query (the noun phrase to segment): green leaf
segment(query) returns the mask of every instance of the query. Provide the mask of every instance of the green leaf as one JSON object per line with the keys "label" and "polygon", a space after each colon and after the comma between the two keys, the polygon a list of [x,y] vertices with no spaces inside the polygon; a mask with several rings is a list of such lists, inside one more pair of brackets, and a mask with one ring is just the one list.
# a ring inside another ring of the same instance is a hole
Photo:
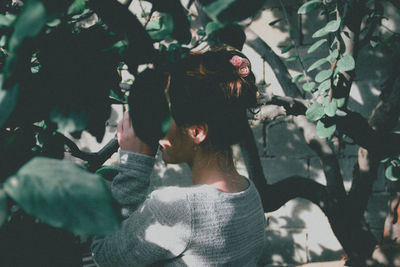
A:
{"label": "green leaf", "polygon": [[112,181],[115,176],[119,173],[119,168],[116,166],[104,166],[100,168],[96,171],[96,175],[97,174],[101,176],[105,179],[109,181]]}
{"label": "green leaf", "polygon": [[[2,127],[9,117],[13,111],[16,105],[18,98],[19,92],[19,88],[17,84],[12,87],[12,88],[7,90],[0,87],[0,127]],[[2,77],[0,74],[0,84],[2,84]]]}
{"label": "green leaf", "polygon": [[166,119],[162,121],[161,126],[161,130],[164,135],[165,136],[168,132],[170,128],[171,124],[171,115],[169,115]]}
{"label": "green leaf", "polygon": [[77,235],[104,235],[113,232],[119,227],[119,223],[116,212],[112,206],[112,199],[110,191],[107,188],[103,179],[98,175],[90,173],[73,163],[69,161],[46,158],[40,157],[36,157],[20,168],[16,174],[8,178],[4,184],[4,189],[11,198],[29,214],[54,227],[64,228]]}
{"label": "green leaf", "polygon": [[307,70],[307,72],[309,72],[319,67],[325,63],[327,63],[328,62],[326,58],[321,58],[323,59],[320,59],[313,63]]}
{"label": "green leaf", "polygon": [[336,45],[336,48],[338,44],[338,40],[336,36],[335,36],[334,40],[333,40],[331,45],[330,48],[333,49]]}
{"label": "green leaf", "polygon": [[353,70],[355,67],[355,63],[354,58],[350,55],[345,55],[344,57],[340,58],[337,64],[337,66],[338,70],[344,72]]}
{"label": "green leaf", "polygon": [[86,1],[84,0],[75,0],[69,7],[67,13],[69,15],[73,15],[82,13],[85,9],[86,5]]}
{"label": "green leaf", "polygon": [[331,80],[329,79],[327,79],[318,86],[318,90],[322,93],[326,91],[331,88]]}
{"label": "green leaf", "polygon": [[370,44],[372,48],[374,48],[379,45],[379,42],[372,40],[370,40]]}
{"label": "green leaf", "polygon": [[5,46],[7,41],[7,37],[4,35],[0,37],[0,47],[4,47]]}
{"label": "green leaf", "polygon": [[400,177],[399,172],[399,167],[394,167],[392,164],[388,166],[385,171],[385,175],[387,179],[394,182],[398,181]]}
{"label": "green leaf", "polygon": [[15,21],[16,17],[16,15],[12,14],[7,14],[5,15],[0,15],[0,27],[10,27],[13,22]]}
{"label": "green leaf", "polygon": [[305,3],[299,8],[297,13],[300,14],[305,14],[309,12],[314,9],[320,5],[321,5],[322,1],[320,0],[313,0]]}
{"label": "green leaf", "polygon": [[270,26],[272,26],[279,22],[283,20],[282,18],[278,18],[280,19],[276,19],[269,23]]}
{"label": "green leaf", "polygon": [[282,55],[283,54],[291,50],[294,46],[293,45],[290,45],[285,47],[281,50]]}
{"label": "green leaf", "polygon": [[317,57],[313,56],[309,56],[311,57],[305,57],[303,60],[303,62],[305,62],[317,59]]}
{"label": "green leaf", "polygon": [[37,35],[45,24],[47,19],[46,14],[46,9],[44,5],[41,1],[35,0],[30,0],[25,3],[23,10],[17,19],[14,28],[13,34],[11,35],[9,43],[10,49],[14,51],[17,46],[19,46],[23,39],[27,37],[33,37]]}
{"label": "green leaf", "polygon": [[318,73],[315,78],[315,81],[319,83],[320,83],[331,77],[331,76],[333,73],[334,72],[330,69],[326,69],[328,70],[323,70]]}
{"label": "green leaf", "polygon": [[205,28],[206,35],[210,35],[214,33],[216,31],[224,27],[220,24],[212,21],[212,22],[207,23],[206,27]]}
{"label": "green leaf", "polygon": [[320,29],[315,32],[312,36],[312,38],[317,38],[322,37],[330,33],[328,31],[327,32],[324,26],[323,28]]}
{"label": "green leaf", "polygon": [[319,40],[316,42],[308,49],[307,53],[311,53],[315,51],[318,48],[324,43],[327,42],[327,39],[322,39],[320,40]]}
{"label": "green leaf", "polygon": [[204,10],[210,18],[211,18],[215,21],[218,21],[218,16],[225,10],[229,8],[229,6],[233,4],[236,0],[216,0],[214,1],[213,1],[207,5],[204,6]]}
{"label": "green leaf", "polygon": [[9,49],[9,57],[7,57],[3,70],[4,78],[6,81],[10,78],[17,67],[17,52],[18,48],[22,45],[23,40],[28,37],[32,37],[36,36],[47,22],[46,9],[44,5],[41,1],[37,0],[30,0],[25,2],[23,9],[17,18],[14,24],[14,29],[8,43]]}
{"label": "green leaf", "polygon": [[324,107],[324,111],[327,116],[331,117],[335,116],[337,110],[337,106],[336,101],[333,101],[329,103]]}
{"label": "green leaf", "polygon": [[325,115],[324,108],[321,104],[317,103],[313,103],[313,104],[309,106],[306,112],[306,116],[309,121],[316,121],[323,117]]}
{"label": "green leaf", "polygon": [[287,58],[286,57],[285,61],[288,62],[296,61],[298,58],[298,56],[291,56]]}
{"label": "green leaf", "polygon": [[336,49],[332,51],[329,56],[326,57],[326,61],[327,59],[330,64],[331,64],[335,63],[334,62],[337,58],[339,54],[339,51]]}
{"label": "green leaf", "polygon": [[8,216],[7,205],[7,196],[4,191],[0,189],[0,227],[2,226],[5,221],[6,221]]}
{"label": "green leaf", "polygon": [[336,116],[343,117],[347,115],[347,112],[343,111],[344,110],[337,109],[336,114]]}
{"label": "green leaf", "polygon": [[295,83],[296,83],[304,79],[305,77],[305,75],[303,74],[298,74],[300,75],[296,75],[296,76],[292,78],[292,82]]}
{"label": "green leaf", "polygon": [[322,138],[326,138],[331,137],[334,133],[336,129],[336,124],[329,125],[325,125],[321,120],[317,122],[316,131],[317,131],[317,135]]}
{"label": "green leaf", "polygon": [[342,108],[345,104],[346,98],[344,97],[342,98],[334,98],[335,102],[336,101],[338,108]]}
{"label": "green leaf", "polygon": [[324,27],[316,31],[312,36],[312,38],[318,38],[326,35],[332,32],[334,32],[338,30],[340,26],[341,22],[341,19],[339,19],[337,20],[331,21],[327,23]]}
{"label": "green leaf", "polygon": [[339,18],[340,19],[328,22],[326,26],[325,25],[325,30],[328,32],[336,32],[339,28],[341,23],[341,19]]}
{"label": "green leaf", "polygon": [[302,88],[304,89],[302,90],[309,92],[313,90],[315,88],[316,84],[313,82],[308,82],[304,84],[303,84]]}
{"label": "green leaf", "polygon": [[151,22],[147,24],[145,29],[152,39],[156,41],[160,41],[164,39],[168,36],[172,34],[174,30],[174,23],[172,15],[171,15],[167,13],[161,13],[161,17],[157,19],[152,20]]}

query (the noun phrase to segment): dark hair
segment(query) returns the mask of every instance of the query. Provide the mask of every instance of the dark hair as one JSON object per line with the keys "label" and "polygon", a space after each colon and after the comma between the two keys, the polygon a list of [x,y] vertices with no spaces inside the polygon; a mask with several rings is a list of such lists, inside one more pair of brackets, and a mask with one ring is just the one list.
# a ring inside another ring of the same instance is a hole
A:
{"label": "dark hair", "polygon": [[243,130],[247,122],[247,117],[246,110],[257,107],[257,96],[258,92],[256,87],[254,74],[250,71],[249,75],[245,77],[241,77],[234,66],[230,62],[233,56],[237,55],[243,58],[246,58],[243,54],[235,50],[230,50],[226,48],[220,48],[202,53],[191,53],[182,60],[171,73],[170,82],[168,90],[171,103],[171,108],[172,114],[178,126],[182,127],[205,123],[208,125],[208,135],[205,143],[218,150],[223,150],[228,149],[231,145],[239,142],[242,138]]}

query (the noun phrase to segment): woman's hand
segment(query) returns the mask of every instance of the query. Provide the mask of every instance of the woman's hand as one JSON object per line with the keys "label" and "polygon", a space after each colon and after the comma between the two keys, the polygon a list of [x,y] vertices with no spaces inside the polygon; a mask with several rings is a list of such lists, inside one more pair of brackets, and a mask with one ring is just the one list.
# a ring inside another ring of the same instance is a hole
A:
{"label": "woman's hand", "polygon": [[138,138],[132,126],[128,112],[126,112],[123,117],[123,119],[119,122],[117,130],[118,134],[118,142],[122,150],[139,153],[154,157],[156,153],[156,149],[152,148]]}

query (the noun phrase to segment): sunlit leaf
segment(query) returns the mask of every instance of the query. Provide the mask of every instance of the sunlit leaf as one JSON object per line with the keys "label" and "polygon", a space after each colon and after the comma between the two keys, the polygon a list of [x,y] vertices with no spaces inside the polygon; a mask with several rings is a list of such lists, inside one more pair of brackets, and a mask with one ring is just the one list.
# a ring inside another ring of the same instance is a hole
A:
{"label": "sunlit leaf", "polygon": [[338,40],[336,36],[335,37],[331,44],[330,48],[333,49],[336,45],[336,48],[338,44]]}
{"label": "sunlit leaf", "polygon": [[337,66],[338,70],[344,72],[353,70],[355,67],[355,63],[354,58],[350,55],[345,55],[344,57],[340,58],[337,64]]}
{"label": "sunlit leaf", "polygon": [[286,57],[285,61],[288,62],[296,61],[298,58],[298,56],[291,56],[287,58]]}
{"label": "sunlit leaf", "polygon": [[119,223],[116,212],[112,206],[112,197],[103,180],[99,175],[89,173],[72,162],[47,158],[38,157],[33,159],[26,164],[14,175],[8,178],[4,184],[4,190],[11,198],[29,214],[54,227],[64,228],[77,235],[102,235],[113,232],[119,227]]}
{"label": "sunlit leaf", "polygon": [[313,82],[309,82],[307,83],[306,83],[302,86],[303,90],[309,92],[313,90],[315,88],[316,84]]}
{"label": "sunlit leaf", "polygon": [[147,32],[153,40],[160,41],[164,39],[168,36],[171,35],[174,30],[174,23],[173,18],[170,14],[166,13],[163,13],[160,18],[152,20],[151,22],[146,25],[146,30]]}
{"label": "sunlit leaf", "polygon": [[313,63],[307,70],[307,72],[309,72],[319,67],[325,63],[327,63],[328,62],[326,58],[321,58],[323,59],[320,59]]}
{"label": "sunlit leaf", "polygon": [[338,108],[341,108],[345,105],[346,99],[345,97],[341,98],[334,98],[335,102],[336,101]]}
{"label": "sunlit leaf", "polygon": [[327,32],[324,26],[323,28],[320,29],[315,32],[312,36],[312,38],[317,38],[322,37],[330,33],[328,31]]}
{"label": "sunlit leaf", "polygon": [[336,49],[332,51],[329,56],[326,57],[326,58],[329,62],[330,64],[334,64],[333,63],[337,58],[339,54],[339,51]]}
{"label": "sunlit leaf", "polygon": [[10,27],[13,22],[15,21],[16,17],[16,15],[12,14],[8,14],[2,15],[1,13],[0,18],[0,27]]}
{"label": "sunlit leaf", "polygon": [[75,0],[69,7],[67,13],[69,15],[79,14],[83,12],[85,9],[86,5],[86,1],[84,0]]}
{"label": "sunlit leaf", "polygon": [[398,181],[400,177],[399,168],[400,167],[394,167],[391,163],[385,170],[385,177],[389,180],[394,182]]}
{"label": "sunlit leaf", "polygon": [[314,9],[320,5],[321,5],[322,1],[320,0],[313,0],[305,3],[299,8],[297,13],[300,14],[305,14],[309,12]]}
{"label": "sunlit leaf", "polygon": [[337,106],[336,101],[333,101],[329,103],[325,106],[324,107],[324,111],[327,116],[331,117],[335,116],[337,110]]}
{"label": "sunlit leaf", "polygon": [[336,32],[339,28],[341,23],[341,19],[337,19],[339,20],[335,20],[328,22],[326,26],[325,25],[325,30],[328,32]]}
{"label": "sunlit leaf", "polygon": [[330,69],[326,69],[328,70],[323,70],[318,73],[315,78],[315,81],[319,83],[320,83],[331,77],[331,76],[333,73],[334,72]]}
{"label": "sunlit leaf", "polygon": [[320,40],[319,40],[316,42],[308,49],[307,53],[311,53],[313,52],[320,47],[323,43],[327,42],[327,39],[322,39]]}
{"label": "sunlit leaf", "polygon": [[220,24],[212,21],[212,22],[207,23],[206,28],[205,26],[205,31],[206,35],[210,35],[214,33],[216,31],[222,28],[224,26]]}
{"label": "sunlit leaf", "polygon": [[304,79],[305,78],[304,74],[300,74],[296,75],[296,76],[292,78],[292,82],[295,83],[296,83]]}
{"label": "sunlit leaf", "polygon": [[0,228],[6,220],[8,216],[7,205],[7,197],[5,193],[1,188],[0,191]]}
{"label": "sunlit leaf", "polygon": [[344,110],[337,109],[336,114],[336,116],[343,117],[347,115],[347,112],[343,111]]}
{"label": "sunlit leaf", "polygon": [[326,91],[331,88],[331,80],[329,79],[327,79],[318,86],[318,90],[322,93]]}
{"label": "sunlit leaf", "polygon": [[324,108],[321,104],[320,104],[316,102],[309,106],[306,112],[306,116],[309,121],[316,121],[323,117],[325,115]]}
{"label": "sunlit leaf", "polygon": [[331,137],[334,133],[336,129],[336,124],[329,125],[325,125],[321,120],[317,122],[316,131],[317,131],[317,135],[322,138],[326,138]]}
{"label": "sunlit leaf", "polygon": [[370,40],[370,44],[372,48],[374,48],[379,45],[379,42],[372,40]]}

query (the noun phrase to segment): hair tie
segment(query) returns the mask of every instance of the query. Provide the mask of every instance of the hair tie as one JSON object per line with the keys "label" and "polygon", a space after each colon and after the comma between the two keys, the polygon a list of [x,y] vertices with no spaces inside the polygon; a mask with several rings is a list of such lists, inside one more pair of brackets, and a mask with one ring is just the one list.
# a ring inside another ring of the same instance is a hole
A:
{"label": "hair tie", "polygon": [[240,77],[246,77],[248,76],[250,72],[250,67],[249,69],[250,62],[245,58],[243,58],[237,55],[236,55],[231,58],[230,63],[235,67],[237,72]]}

